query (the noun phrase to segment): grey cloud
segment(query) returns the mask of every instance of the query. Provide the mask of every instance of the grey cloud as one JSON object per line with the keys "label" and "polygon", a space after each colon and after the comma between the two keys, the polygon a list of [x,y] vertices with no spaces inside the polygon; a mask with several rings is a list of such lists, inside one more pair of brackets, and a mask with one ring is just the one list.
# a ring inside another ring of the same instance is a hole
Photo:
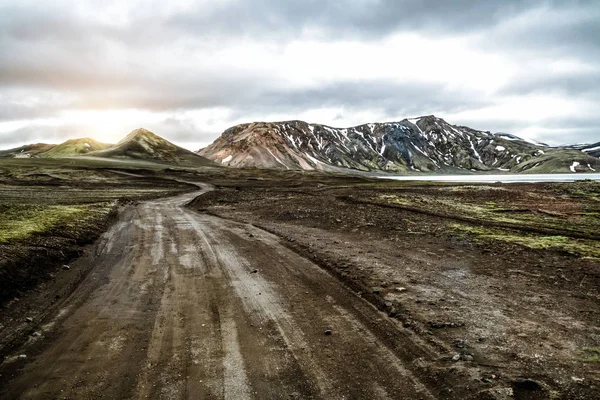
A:
{"label": "grey cloud", "polygon": [[[575,116],[571,117],[551,118],[539,121],[534,125],[544,127],[551,127],[551,129],[542,129],[538,132],[529,130],[529,134],[534,138],[538,140],[554,146],[579,143],[594,143],[600,141],[600,116],[594,117],[582,117]],[[451,123],[465,125],[476,129],[487,130],[494,132],[504,132],[519,135],[521,131],[529,128],[529,124],[521,121],[506,119],[489,119],[484,122],[478,119],[470,119],[466,118],[459,121],[447,121]]]}
{"label": "grey cloud", "polygon": [[20,146],[24,143],[46,143],[50,144],[63,142],[66,138],[79,137],[86,137],[86,127],[73,125],[65,126],[50,126],[46,125],[32,124],[32,125],[6,132],[0,132],[0,149],[6,149]]}
{"label": "grey cloud", "polygon": [[198,35],[211,34],[223,34],[227,32],[240,32],[245,34],[272,35],[275,31],[278,35],[293,36],[307,28],[316,29],[328,37],[355,36],[371,38],[402,30],[418,31],[436,33],[447,31],[456,32],[467,32],[491,25],[506,17],[543,3],[542,1],[525,2],[513,0],[460,0],[454,1],[422,0],[366,0],[331,2],[299,0],[286,1],[272,0],[259,0],[250,2],[239,1],[232,3],[231,7],[219,7],[208,12],[200,5],[196,11],[173,16],[166,21],[167,25]]}
{"label": "grey cloud", "polygon": [[518,24],[500,24],[481,31],[479,38],[474,42],[481,48],[489,51],[504,52],[510,52],[516,57],[527,57],[532,55],[551,57],[566,56],[577,57],[588,62],[600,63],[600,3],[596,1],[555,1],[542,3],[532,10],[539,12],[539,15],[521,15],[522,22]]}
{"label": "grey cloud", "polygon": [[32,106],[17,104],[12,104],[4,103],[0,108],[0,122],[27,119],[31,119],[47,117],[54,115],[59,111],[59,109],[48,105],[36,105]]}
{"label": "grey cloud", "polygon": [[[23,5],[9,0],[0,7],[0,121],[31,119],[56,115],[63,108],[87,109],[134,108],[166,112],[228,106],[232,111],[231,121],[250,116],[267,116],[275,112],[293,116],[305,110],[327,107],[342,107],[346,110],[380,110],[391,119],[430,113],[454,113],[481,108],[497,100],[431,83],[391,83],[374,78],[370,81],[337,81],[318,88],[307,87],[290,90],[278,86],[271,77],[243,69],[243,61],[223,71],[210,71],[190,59],[189,65],[176,67],[160,62],[169,57],[186,60],[187,53],[209,54],[233,42],[250,39],[275,47],[306,36],[319,41],[352,39],[370,43],[383,36],[398,32],[413,32],[433,38],[447,38],[467,34],[482,51],[516,58],[557,57],[565,55],[585,61],[599,69],[585,74],[540,72],[532,76],[524,69],[497,96],[557,93],[563,96],[592,98],[597,102],[600,88],[600,5],[599,1],[435,0],[357,0],[353,1],[277,0],[236,1],[199,5],[193,10],[164,16],[152,7],[138,7],[130,13],[130,23],[108,24],[79,17],[68,2],[47,6],[37,4]],[[155,125],[157,130],[182,142],[216,134],[201,131],[190,121],[174,118]],[[36,126],[14,133],[22,141],[37,137],[58,138],[79,133],[75,127],[61,129]],[[4,93],[25,89],[33,93],[37,91],[68,95],[68,101],[56,102],[49,96],[33,103],[5,100]],[[503,27],[505,22],[536,9],[551,9],[558,21],[539,21],[509,29]],[[582,121],[573,116],[570,125],[577,140],[598,140],[591,121]],[[523,128],[522,124],[510,123],[510,115],[475,128],[512,132]],[[169,46],[189,36],[199,45],[174,53],[168,53]],[[549,125],[553,124],[567,135],[569,121],[544,121]],[[569,19],[573,10],[587,16],[581,20]],[[9,141],[7,134],[0,134],[0,142]],[[157,52],[158,48],[167,49],[166,53]]]}
{"label": "grey cloud", "polygon": [[597,129],[596,126],[584,127],[579,128],[573,127],[558,128],[554,129],[550,132],[544,132],[543,134],[544,142],[555,146],[568,145],[582,143],[597,143],[600,139],[600,133]]}
{"label": "grey cloud", "polygon": [[380,109],[390,118],[395,119],[419,115],[426,109],[431,111],[450,112],[459,112],[474,106],[489,104],[486,100],[476,99],[473,93],[448,89],[444,85],[412,82],[400,83],[392,83],[382,80],[352,81],[339,82],[315,88],[301,90],[266,92],[261,95],[261,102],[254,102],[244,105],[243,111],[249,109],[255,113],[268,110],[281,111],[287,111],[333,107],[342,107],[353,110]]}
{"label": "grey cloud", "polygon": [[542,0],[523,1],[515,0],[460,0],[450,1],[428,0],[364,0],[325,2],[318,0],[257,0],[251,1],[238,0],[215,5],[200,3],[194,9],[166,16],[152,13],[152,7],[142,7],[129,14],[132,22],[123,26],[114,26],[91,21],[80,20],[70,7],[27,7],[11,3],[1,8],[0,25],[4,37],[23,42],[68,42],[72,45],[92,40],[108,39],[136,46],[150,46],[171,41],[182,35],[190,35],[212,40],[237,40],[241,37],[268,38],[273,41],[295,39],[301,33],[312,29],[314,34],[323,38],[346,38],[371,39],[399,31],[408,31],[436,35],[444,32],[452,34],[484,30],[507,18],[548,3]]}
{"label": "grey cloud", "polygon": [[[89,136],[88,131],[89,127],[81,125],[71,125],[55,126],[40,124],[35,124],[6,132],[0,132],[0,150],[8,149],[18,147],[26,143],[37,143],[58,144],[70,138],[77,138]],[[215,136],[221,133],[220,131],[204,131],[196,126],[193,121],[183,118],[171,117],[161,121],[144,125],[144,127],[183,147],[194,151],[209,144],[214,140]],[[124,138],[129,132],[126,130],[120,133]]]}
{"label": "grey cloud", "polygon": [[498,94],[505,95],[525,95],[539,93],[547,93],[560,94],[579,98],[586,97],[594,98],[600,101],[600,65],[597,71],[575,72],[566,72],[547,75],[531,75],[525,74],[512,81],[501,90]]}
{"label": "grey cloud", "polygon": [[173,116],[154,124],[149,124],[148,129],[154,131],[171,141],[185,148],[195,151],[210,144],[226,127],[224,127],[220,130],[211,131],[207,131],[197,126],[193,121],[188,118],[177,116]]}

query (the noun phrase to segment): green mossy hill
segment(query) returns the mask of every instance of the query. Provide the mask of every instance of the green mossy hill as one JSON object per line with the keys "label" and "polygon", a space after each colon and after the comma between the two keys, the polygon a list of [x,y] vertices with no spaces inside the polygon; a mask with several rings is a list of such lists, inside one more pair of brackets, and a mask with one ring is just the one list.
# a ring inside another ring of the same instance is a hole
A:
{"label": "green mossy hill", "polygon": [[205,166],[214,165],[213,162],[190,151],[180,147],[143,128],[140,128],[133,131],[123,139],[115,145],[103,150],[90,153],[93,156],[109,158],[123,158],[149,160],[174,163],[191,164],[199,166]]}
{"label": "green mossy hill", "polygon": [[536,157],[531,158],[522,162],[512,169],[511,172],[538,173],[536,174],[551,173],[587,173],[600,172],[600,159],[577,150],[561,149],[550,149]]}
{"label": "green mossy hill", "polygon": [[104,149],[111,146],[108,144],[102,143],[90,138],[82,138],[78,139],[72,139],[55,146],[51,149],[41,154],[41,157],[46,158],[58,158],[74,156]]}
{"label": "green mossy hill", "polygon": [[28,158],[37,157],[41,154],[50,150],[57,145],[52,144],[39,143],[35,144],[31,144],[18,147],[6,150],[0,150],[0,158]]}

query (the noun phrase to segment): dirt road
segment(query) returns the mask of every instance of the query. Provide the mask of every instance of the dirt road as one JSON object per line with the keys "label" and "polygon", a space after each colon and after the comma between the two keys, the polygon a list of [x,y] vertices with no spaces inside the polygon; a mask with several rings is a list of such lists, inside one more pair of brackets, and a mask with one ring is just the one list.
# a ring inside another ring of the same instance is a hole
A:
{"label": "dirt road", "polygon": [[191,211],[183,206],[202,191],[173,198],[151,201],[125,209],[117,222],[98,244],[95,254],[78,262],[94,264],[93,270],[69,297],[61,301],[61,308],[39,328],[40,335],[33,336],[21,352],[28,354],[26,359],[15,357],[5,361],[19,371],[0,391],[1,398],[55,398],[250,399],[314,398],[333,399],[422,399],[463,396],[435,389],[445,377],[422,373],[425,359],[430,367],[435,357],[426,346],[314,264],[283,246],[277,237],[255,227]]}

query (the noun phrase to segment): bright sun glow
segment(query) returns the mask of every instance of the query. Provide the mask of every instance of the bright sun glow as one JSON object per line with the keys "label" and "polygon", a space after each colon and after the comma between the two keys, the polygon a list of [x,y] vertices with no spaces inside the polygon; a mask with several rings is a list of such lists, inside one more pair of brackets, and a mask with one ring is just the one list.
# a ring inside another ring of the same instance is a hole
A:
{"label": "bright sun glow", "polygon": [[158,122],[164,118],[164,117],[155,113],[137,110],[66,110],[61,113],[60,119],[63,123],[66,121],[71,124],[84,127],[90,131],[84,134],[82,131],[82,136],[89,136],[106,143],[115,143],[122,139],[127,133],[134,129]]}

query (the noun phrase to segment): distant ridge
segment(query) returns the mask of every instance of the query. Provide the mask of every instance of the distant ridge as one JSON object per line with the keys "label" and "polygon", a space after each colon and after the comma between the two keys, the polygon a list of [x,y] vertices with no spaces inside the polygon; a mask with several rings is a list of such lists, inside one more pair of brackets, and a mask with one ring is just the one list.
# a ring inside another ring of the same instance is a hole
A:
{"label": "distant ridge", "polygon": [[570,148],[576,149],[581,151],[589,155],[596,157],[600,157],[600,142],[596,142],[598,143],[590,144],[583,144],[568,146]]}
{"label": "distant ridge", "polygon": [[150,131],[143,128],[138,128],[129,134],[115,145],[103,150],[97,151],[89,154],[90,156],[110,158],[123,158],[138,159],[182,164],[205,165],[214,165],[211,161],[192,152],[176,145],[157,135]]}
{"label": "distant ridge", "polygon": [[504,133],[495,134],[462,126],[452,125],[440,118],[430,115],[394,122],[365,124],[349,128],[338,128],[301,121],[257,122],[237,125],[228,129],[210,145],[198,151],[199,154],[226,166],[310,170],[315,169],[328,170],[351,169],[366,171],[384,171],[397,173],[416,172],[436,172],[449,173],[463,171],[487,172],[500,171],[543,173],[556,172],[589,172],[600,171],[600,160],[580,150],[550,147],[542,143],[524,140],[516,136]]}
{"label": "distant ridge", "polygon": [[81,138],[79,139],[72,139],[55,146],[46,152],[43,153],[39,156],[46,158],[57,158],[73,156],[85,154],[105,149],[112,145],[103,143],[102,143],[90,138]]}
{"label": "distant ridge", "polygon": [[197,154],[178,146],[143,128],[139,128],[133,131],[115,145],[101,143],[90,138],[72,139],[58,145],[39,144],[22,146],[14,149],[0,151],[0,158],[58,158],[84,156],[124,159],[135,159],[180,164],[194,166],[205,166],[214,165],[213,162]]}
{"label": "distant ridge", "polygon": [[31,144],[25,145],[15,148],[4,150],[0,150],[0,158],[26,158],[37,157],[42,154],[48,151],[57,146],[58,145],[52,144],[39,143],[35,144]]}

